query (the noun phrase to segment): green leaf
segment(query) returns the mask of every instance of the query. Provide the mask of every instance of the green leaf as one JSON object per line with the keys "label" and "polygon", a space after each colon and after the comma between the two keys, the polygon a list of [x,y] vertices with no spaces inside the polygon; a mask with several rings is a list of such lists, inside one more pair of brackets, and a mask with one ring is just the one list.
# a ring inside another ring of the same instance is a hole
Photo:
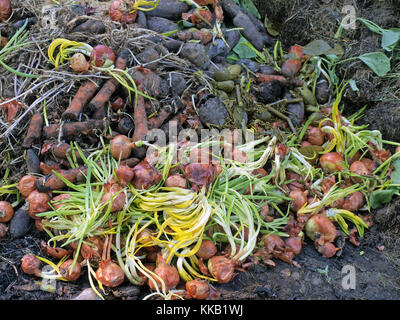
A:
{"label": "green leaf", "polygon": [[393,161],[393,165],[394,169],[391,174],[391,180],[393,184],[400,184],[400,159]]}
{"label": "green leaf", "polygon": [[329,44],[322,40],[314,40],[303,47],[303,52],[308,55],[313,56],[319,56],[324,54],[333,49],[329,46]]}
{"label": "green leaf", "polygon": [[249,41],[241,35],[239,41],[235,47],[233,48],[233,52],[234,52],[242,59],[251,59],[257,57],[257,53],[252,50],[247,44],[249,44],[251,45]]}
{"label": "green leaf", "polygon": [[385,30],[383,31],[382,42],[382,48],[389,52],[393,50],[396,46],[398,42],[400,39],[400,28],[393,28],[391,29]]}
{"label": "green leaf", "polygon": [[372,209],[375,209],[383,205],[384,204],[389,203],[392,199],[392,198],[396,191],[392,189],[387,189],[389,190],[377,190],[372,192],[370,200]]}
{"label": "green leaf", "polygon": [[179,20],[177,23],[178,27],[182,30],[186,28],[189,28],[194,27],[194,23],[193,25],[191,22],[184,20]]}
{"label": "green leaf", "polygon": [[375,72],[378,76],[382,77],[383,76],[389,72],[391,68],[389,59],[386,55],[381,52],[373,52],[371,53],[367,53],[360,56],[358,58],[371,68],[371,70]]}
{"label": "green leaf", "polygon": [[261,18],[260,12],[259,14],[257,7],[254,4],[252,0],[240,0],[240,6],[246,10],[248,12],[258,19],[262,19]]}

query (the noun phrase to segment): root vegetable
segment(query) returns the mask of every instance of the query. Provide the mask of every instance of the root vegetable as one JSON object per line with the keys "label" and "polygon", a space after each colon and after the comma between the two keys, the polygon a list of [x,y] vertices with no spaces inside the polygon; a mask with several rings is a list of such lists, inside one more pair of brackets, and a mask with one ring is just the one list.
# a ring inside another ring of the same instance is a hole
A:
{"label": "root vegetable", "polygon": [[[177,286],[178,284],[180,279],[178,270],[173,266],[166,263],[164,258],[162,256],[160,252],[157,257],[157,265],[154,271],[155,274],[162,279],[165,284],[166,290],[167,291]],[[148,284],[151,290],[155,290],[156,288],[154,281],[156,282],[158,287],[161,288],[161,282],[156,277],[153,281],[149,279]]]}
{"label": "root vegetable", "polygon": [[210,272],[218,281],[218,283],[224,284],[230,282],[234,276],[234,267],[232,261],[227,258],[223,256],[215,256],[208,260],[208,268]]}
{"label": "root vegetable", "polygon": [[91,80],[92,81],[87,81],[82,84],[75,95],[71,102],[69,107],[66,109],[62,115],[62,118],[76,120],[82,112],[85,106],[96,93],[99,87],[99,83]]}
{"label": "root vegetable", "polygon": [[261,209],[259,214],[262,219],[267,222],[272,222],[274,219],[270,214],[269,204],[265,204]]}
{"label": "root vegetable", "polygon": [[157,184],[161,181],[162,177],[162,176],[158,170],[152,166],[145,160],[144,160],[133,168],[134,176],[133,180],[132,181],[132,185],[137,189],[148,189],[152,186]]}
{"label": "root vegetable", "polygon": [[301,254],[300,253],[302,249],[302,241],[301,237],[300,237],[293,236],[285,240],[285,244],[287,248],[290,248],[295,255]]}
{"label": "root vegetable", "polygon": [[49,195],[45,193],[40,193],[39,191],[35,190],[34,191],[30,193],[30,194],[26,200],[29,204],[29,208],[28,213],[30,217],[34,219],[38,219],[35,214],[45,212],[51,209],[48,203],[50,199]]}
{"label": "root vegetable", "polygon": [[217,249],[213,241],[206,239],[207,240],[203,240],[199,249],[196,254],[199,258],[201,258],[205,260],[207,260],[213,257],[217,253]]}
{"label": "root vegetable", "polygon": [[134,174],[132,170],[129,166],[124,165],[120,165],[117,169],[116,171],[116,175],[119,182],[122,187],[124,187],[129,183],[131,182],[134,176]]}
{"label": "root vegetable", "polygon": [[202,300],[207,299],[210,293],[210,289],[209,285],[206,281],[198,279],[193,279],[195,280],[188,281],[185,286],[186,290],[190,297],[194,298],[195,299]]}
{"label": "root vegetable", "polygon": [[0,0],[0,23],[6,20],[11,16],[12,10],[11,0]]}
{"label": "root vegetable", "polygon": [[[113,78],[106,81],[97,94],[91,100],[86,108],[88,111],[94,113],[94,119],[101,119],[105,116],[106,112],[106,106],[114,92],[118,89],[119,83],[116,79]],[[129,58],[129,50],[126,49],[121,52],[116,61],[115,64],[116,69],[123,70],[127,67],[128,62]]]}
{"label": "root vegetable", "polygon": [[83,122],[76,122],[64,123],[62,126],[58,124],[53,124],[48,126],[43,129],[44,136],[46,139],[51,138],[58,138],[60,129],[62,129],[62,135],[65,137],[72,137],[82,135],[88,135],[97,131],[98,130],[104,130],[108,125],[108,121],[104,120],[90,120]]}
{"label": "root vegetable", "polygon": [[78,279],[80,277],[81,273],[81,267],[79,263],[77,261],[75,264],[73,268],[71,268],[73,264],[73,259],[69,259],[62,264],[59,269],[61,276],[69,281],[74,281]]}
{"label": "root vegetable", "polygon": [[282,66],[282,74],[287,77],[292,77],[297,74],[300,70],[302,65],[302,61],[304,60],[304,54],[301,46],[297,45],[293,45],[295,46],[290,47],[288,54],[289,55],[289,59],[284,62]]}
{"label": "root vegetable", "polygon": [[187,188],[187,182],[185,178],[185,177],[180,174],[173,174],[175,175],[171,175],[166,179],[165,183],[165,187],[172,187],[183,188],[183,189]]}
{"label": "root vegetable", "polygon": [[115,159],[119,159],[123,160],[128,158],[131,154],[132,149],[135,145],[135,143],[130,141],[132,140],[127,137],[128,136],[122,135],[117,135],[117,136],[113,138],[110,144],[110,150],[111,154]]}
{"label": "root vegetable", "polygon": [[364,163],[360,161],[354,161],[350,167],[350,171],[359,175],[365,176],[370,174],[370,170],[368,170],[368,169]]}
{"label": "root vegetable", "polygon": [[41,262],[37,257],[32,254],[26,254],[28,255],[24,255],[21,259],[21,268],[24,273],[28,274],[32,274],[39,277],[41,274],[41,270],[39,269]]}
{"label": "root vegetable", "polygon": [[42,174],[47,176],[53,172],[53,170],[57,172],[60,170],[61,170],[61,164],[53,161],[48,161],[45,163],[46,162],[41,162],[40,165],[40,170]]}
{"label": "root vegetable", "polygon": [[335,152],[332,152],[324,154],[320,157],[320,164],[323,169],[331,173],[344,170],[346,168],[343,166],[344,158],[339,153]]}
{"label": "root vegetable", "polygon": [[[56,174],[51,173],[37,180],[35,184],[37,190],[41,192],[45,192],[57,190],[63,190],[66,186],[65,182],[60,179]],[[78,174],[80,174],[80,168],[74,168],[76,169],[64,170],[58,170],[57,173],[65,179],[72,183],[76,182]]]}
{"label": "root vegetable", "polygon": [[345,196],[344,202],[342,206],[343,209],[353,212],[359,210],[365,203],[365,198],[363,194],[359,191],[357,191],[353,193],[346,197]]}
{"label": "root vegetable", "polygon": [[105,68],[109,67],[114,64],[116,57],[114,51],[110,48],[104,45],[98,45],[93,48],[90,57],[91,64],[97,67],[101,67]]}
{"label": "root vegetable", "polygon": [[191,20],[193,24],[194,24],[198,27],[200,27],[204,24],[209,25],[211,24],[213,18],[212,14],[210,10],[206,9],[197,8],[191,16]]}
{"label": "root vegetable", "polygon": [[17,187],[21,194],[23,198],[27,198],[31,192],[32,192],[36,189],[35,184],[37,180],[37,178],[36,177],[29,175],[25,175],[27,176],[22,177],[20,181],[19,182]]}
{"label": "root vegetable", "polygon": [[83,54],[81,53],[75,53],[72,57],[70,64],[71,67],[74,71],[79,72],[85,72],[89,70],[90,65]]}
{"label": "root vegetable", "polygon": [[40,231],[44,231],[44,229],[41,219],[35,219],[34,224],[35,224],[35,228]]}
{"label": "root vegetable", "polygon": [[322,146],[324,142],[325,138],[324,133],[320,128],[316,127],[311,127],[308,129],[308,133],[307,138],[309,142],[313,145]]}
{"label": "root vegetable", "polygon": [[216,176],[216,171],[215,167],[211,164],[193,163],[189,163],[191,164],[186,165],[184,170],[187,178],[193,189],[198,191],[204,186],[208,187],[214,180]]}
{"label": "root vegetable", "polygon": [[42,249],[47,255],[57,259],[61,259],[65,256],[71,255],[72,251],[73,250],[67,250],[62,248],[56,247],[51,247],[46,244],[46,242],[42,240],[41,243],[41,247]]}
{"label": "root vegetable", "polygon": [[153,129],[160,128],[164,122],[166,120],[173,114],[172,111],[167,111],[166,109],[162,109],[157,115],[158,116],[152,117],[152,118],[148,120],[148,127],[149,129]]}
{"label": "root vegetable", "polygon": [[279,236],[271,234],[271,235],[268,236],[264,238],[264,246],[268,253],[271,253],[277,250],[283,250],[284,246],[285,248],[285,243]]}
{"label": "root vegetable", "polygon": [[0,222],[3,223],[8,222],[13,218],[14,214],[14,210],[12,206],[9,202],[5,201],[0,201]]}
{"label": "root vegetable", "polygon": [[325,194],[335,185],[336,181],[336,180],[335,176],[329,176],[331,177],[327,177],[322,180],[322,185],[321,185],[323,193]]}
{"label": "root vegetable", "polygon": [[60,209],[61,207],[65,205],[65,203],[53,204],[61,201],[70,199],[71,195],[69,194],[60,194],[52,199],[53,208],[56,210]]}
{"label": "root vegetable", "polygon": [[42,133],[42,129],[44,121],[41,113],[39,112],[33,115],[28,129],[27,134],[23,142],[23,147],[27,149],[31,148],[33,143],[40,140]]}
{"label": "root vegetable", "polygon": [[[107,202],[112,198],[112,202],[110,212],[114,212],[122,210],[126,202],[126,195],[122,190],[121,186],[119,184],[115,183],[107,183],[104,188],[105,193],[101,199],[101,203],[103,204]],[[109,205],[108,205],[104,207],[104,211],[108,210]]]}
{"label": "root vegetable", "polygon": [[322,254],[325,258],[330,258],[334,256],[339,249],[340,248],[337,248],[330,242],[325,243],[325,244],[317,246],[317,248],[318,252]]}
{"label": "root vegetable", "polygon": [[82,243],[80,254],[82,255],[83,259],[85,259],[99,263],[101,261],[102,255],[102,250],[104,245],[104,241],[99,237],[95,236],[85,241],[89,243]]}
{"label": "root vegetable", "polygon": [[305,230],[307,235],[311,240],[315,240],[319,235],[322,242],[332,242],[336,237],[336,229],[334,225],[330,219],[324,215],[320,214],[315,214],[308,220],[305,226]]}
{"label": "root vegetable", "polygon": [[124,6],[124,2],[120,0],[116,0],[111,3],[111,4],[109,8],[109,15],[110,17],[113,21],[131,24],[135,22],[138,14],[138,10],[132,13],[124,12],[128,10],[129,9]]}
{"label": "root vegetable", "polygon": [[[143,96],[138,94],[136,97],[136,102],[134,106],[134,122],[135,126],[134,133],[132,138],[133,142],[137,142],[145,139],[148,132],[148,125],[146,112],[144,100]],[[145,148],[141,147],[142,148],[136,148],[132,149],[134,157],[143,158],[145,154]],[[140,84],[137,89],[141,91],[143,90]]]}
{"label": "root vegetable", "polygon": [[296,212],[300,210],[307,202],[307,197],[306,193],[300,190],[294,190],[290,192],[289,197],[293,200],[291,204],[291,208]]}
{"label": "root vegetable", "polygon": [[366,166],[367,170],[371,172],[375,170],[377,167],[376,162],[372,160],[367,158],[363,158],[359,161],[361,162]]}

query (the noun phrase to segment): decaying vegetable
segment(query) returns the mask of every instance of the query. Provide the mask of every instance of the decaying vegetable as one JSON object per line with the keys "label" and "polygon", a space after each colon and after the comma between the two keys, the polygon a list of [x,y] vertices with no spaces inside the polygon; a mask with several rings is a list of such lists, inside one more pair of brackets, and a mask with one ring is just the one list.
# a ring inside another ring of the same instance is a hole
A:
{"label": "decaying vegetable", "polygon": [[72,56],[70,64],[72,69],[77,72],[87,72],[90,66],[89,62],[86,60],[85,56],[81,53],[77,52]]}
{"label": "decaying vegetable", "polygon": [[0,201],[0,223],[3,223],[8,222],[13,218],[14,214],[14,210],[12,206],[9,202],[5,201]]}
{"label": "decaying vegetable", "polygon": [[22,177],[20,181],[19,182],[17,187],[20,192],[22,196],[22,197],[27,198],[30,194],[30,193],[36,189],[35,184],[37,180],[37,178],[33,176],[29,175],[25,175],[27,176]]}
{"label": "decaying vegetable", "polygon": [[61,276],[69,281],[74,281],[78,279],[80,277],[81,273],[81,266],[77,261],[74,265],[74,261],[73,259],[69,259],[62,264],[59,269],[60,273]]}
{"label": "decaying vegetable", "polygon": [[161,173],[155,168],[149,164],[146,160],[143,160],[142,162],[138,164],[132,169],[134,174],[134,177],[132,181],[132,185],[137,189],[148,189],[153,186],[158,184],[161,181],[162,177]]}
{"label": "decaying vegetable", "polygon": [[105,68],[109,67],[114,64],[114,62],[116,58],[114,51],[110,48],[104,45],[96,45],[91,52],[90,58],[91,64],[97,67],[101,67]]}
{"label": "decaying vegetable", "polygon": [[189,294],[189,296],[195,299],[202,300],[207,299],[210,293],[210,289],[209,285],[206,281],[198,279],[194,279],[194,280],[186,282],[186,285],[185,285],[187,293]]}
{"label": "decaying vegetable", "polygon": [[12,10],[11,0],[0,0],[0,23],[6,20],[11,16]]}
{"label": "decaying vegetable", "polygon": [[343,167],[344,160],[343,156],[336,152],[330,152],[325,154],[320,157],[320,164],[323,169],[328,171],[332,173],[334,172],[341,171],[345,169],[344,165]]}
{"label": "decaying vegetable", "polygon": [[217,249],[213,241],[209,240],[205,239],[207,240],[203,240],[199,249],[196,254],[198,257],[204,259],[202,260],[207,260],[211,258],[216,255],[217,251]]}
{"label": "decaying vegetable", "polygon": [[[168,291],[177,286],[180,280],[178,270],[173,266],[167,263],[160,253],[159,253],[157,257],[157,265],[154,271],[155,274],[164,282],[165,286],[165,290]],[[151,290],[156,290],[156,284],[160,288],[162,285],[158,278],[154,277],[147,282]]]}
{"label": "decaying vegetable", "polygon": [[331,242],[335,239],[337,234],[336,229],[334,225],[330,219],[324,215],[320,214],[315,214],[308,220],[305,229],[307,235],[311,240],[315,240],[317,236],[325,242]]}
{"label": "decaying vegetable", "polygon": [[208,268],[210,272],[218,281],[218,282],[222,284],[230,282],[234,276],[234,267],[232,261],[224,256],[215,256],[208,260]]}
{"label": "decaying vegetable", "polygon": [[21,259],[21,268],[24,273],[28,274],[32,274],[39,277],[41,275],[41,271],[39,268],[41,264],[41,262],[35,255],[31,254],[26,254],[28,255],[24,255]]}
{"label": "decaying vegetable", "polygon": [[39,191],[35,190],[34,191],[30,193],[26,200],[29,204],[29,208],[28,213],[30,217],[34,219],[38,219],[38,217],[36,217],[36,214],[48,211],[50,208],[49,204],[48,204],[51,199],[49,195],[45,193],[40,193]]}

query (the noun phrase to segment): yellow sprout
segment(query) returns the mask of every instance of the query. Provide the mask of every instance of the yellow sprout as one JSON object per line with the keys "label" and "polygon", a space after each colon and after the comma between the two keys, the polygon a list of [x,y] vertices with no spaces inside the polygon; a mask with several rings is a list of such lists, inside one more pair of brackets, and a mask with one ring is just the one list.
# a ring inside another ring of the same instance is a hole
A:
{"label": "yellow sprout", "polygon": [[[48,49],[48,55],[51,62],[58,69],[59,64],[63,65],[65,60],[69,60],[71,53],[81,52],[89,57],[93,49],[90,45],[81,42],[71,41],[67,39],[57,38],[50,45]],[[58,47],[59,51],[55,57],[54,56],[55,51]]]}
{"label": "yellow sprout", "polygon": [[[159,0],[150,1],[144,0],[135,0],[131,10],[130,13],[134,13],[136,10],[145,11],[149,11],[153,10],[158,6],[159,2]],[[144,6],[151,6],[147,8],[145,8],[141,7]]]}

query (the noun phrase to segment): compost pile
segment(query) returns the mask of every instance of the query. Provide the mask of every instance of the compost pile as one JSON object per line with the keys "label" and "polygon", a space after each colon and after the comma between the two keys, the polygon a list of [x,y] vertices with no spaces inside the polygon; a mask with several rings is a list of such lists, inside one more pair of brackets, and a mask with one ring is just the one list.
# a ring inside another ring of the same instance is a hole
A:
{"label": "compost pile", "polygon": [[[260,263],[273,267],[277,258],[301,268],[295,259],[307,238],[312,240],[317,251],[326,258],[340,255],[345,239],[356,246],[372,222],[370,210],[398,193],[400,150],[388,149],[399,144],[383,140],[381,133],[358,124],[362,110],[345,118],[341,98],[347,83],[338,84],[320,57],[295,44],[285,53],[268,24],[258,19],[255,7],[242,7],[232,0],[91,1],[81,5],[65,2],[38,7],[29,1],[13,1],[0,0],[0,45],[2,159],[24,169],[11,180],[5,164],[0,192],[0,238],[21,237],[27,233],[26,223],[32,218],[37,229],[48,235],[41,245],[43,255],[26,254],[21,261],[22,271],[37,278],[73,281],[86,276],[94,292],[101,298],[107,297],[109,290],[125,283],[144,287],[144,299],[219,299],[218,285],[230,282],[238,272]],[[212,134],[204,138],[202,129],[213,129]]]}

